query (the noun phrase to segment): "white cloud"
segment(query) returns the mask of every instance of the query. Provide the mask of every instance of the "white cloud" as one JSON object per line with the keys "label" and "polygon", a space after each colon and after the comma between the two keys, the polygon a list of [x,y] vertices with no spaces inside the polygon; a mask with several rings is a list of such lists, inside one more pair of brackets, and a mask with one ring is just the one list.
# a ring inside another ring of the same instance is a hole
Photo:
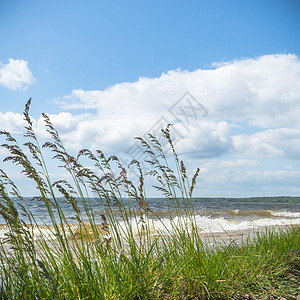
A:
{"label": "white cloud", "polygon": [[24,127],[25,123],[21,114],[17,113],[10,112],[2,113],[0,111],[0,126],[1,130],[3,130],[7,131],[12,134],[22,134],[24,131]]}
{"label": "white cloud", "polygon": [[[71,94],[61,99],[56,101],[63,109],[91,109],[89,118],[83,118],[79,115],[56,116],[74,124],[65,133],[65,137],[71,145],[90,141],[93,147],[111,150],[115,152],[127,150],[134,137],[142,135],[150,130],[161,119],[160,126],[162,127],[169,123],[174,123],[174,131],[181,135],[181,139],[176,146],[179,152],[187,154],[195,158],[216,157],[234,151],[248,155],[286,156],[299,159],[299,142],[298,135],[300,107],[300,60],[296,55],[288,54],[262,56],[254,59],[245,59],[219,64],[214,64],[211,69],[199,69],[191,72],[179,70],[170,71],[157,78],[141,78],[137,81],[132,83],[128,82],[120,83],[104,90],[85,91],[81,90],[73,90]],[[197,102],[193,102],[194,107],[199,103],[209,112],[205,118],[202,112],[196,111],[196,119],[193,111],[187,108],[187,103],[176,102],[188,90],[195,98]],[[255,126],[258,133],[251,135],[245,134],[242,130],[240,135],[232,135],[232,127],[237,127],[242,123],[247,127]],[[181,122],[176,121],[176,116],[170,110],[174,105],[181,106],[189,116],[188,120],[182,117]],[[275,131],[269,130],[273,127]]]}
{"label": "white cloud", "polygon": [[[176,150],[184,160],[188,170],[194,170],[197,165],[201,168],[197,190],[199,196],[203,190],[206,196],[212,196],[216,188],[220,191],[219,196],[231,195],[240,196],[261,194],[299,194],[300,126],[299,120],[300,108],[300,60],[296,55],[282,54],[280,55],[267,55],[252,59],[245,59],[214,65],[208,70],[199,69],[191,72],[179,70],[170,71],[157,78],[141,78],[134,83],[127,82],[116,84],[104,90],[87,91],[83,90],[73,90],[70,94],[55,101],[65,110],[58,114],[49,115],[68,150],[77,151],[82,148],[99,149],[108,154],[115,154],[122,157],[134,142],[134,136],[142,136],[146,133],[156,131],[170,123],[174,124],[170,134],[174,136]],[[22,114],[11,113],[0,113],[0,128],[20,135],[23,131]],[[44,126],[43,118],[33,119],[38,136],[44,139],[48,138]],[[26,87],[33,79],[26,82],[8,81],[11,88]],[[195,99],[189,98],[190,104],[186,98],[177,102],[187,90]],[[201,108],[200,104],[208,111],[207,116]],[[0,71],[3,78],[3,66]]]}
{"label": "white cloud", "polygon": [[[187,155],[192,158],[209,158],[222,156],[223,154],[227,153],[232,149],[231,132],[230,133],[231,125],[224,121],[217,122],[211,121],[203,121],[197,123],[198,127],[189,127],[189,131],[179,131],[184,134],[182,139],[180,139],[176,145],[176,148],[179,153],[183,153]],[[177,126],[175,129],[179,127]]]}
{"label": "white cloud", "polygon": [[262,164],[256,160],[242,159],[238,159],[236,160],[222,160],[219,165],[220,167],[229,168],[236,168],[253,167],[262,167]]}
{"label": "white cloud", "polygon": [[272,171],[266,170],[268,171],[249,171],[245,172],[244,176],[240,176],[236,178],[235,179],[237,183],[241,183],[244,182],[248,184],[252,181],[252,184],[256,186],[259,185],[263,185],[270,186],[270,184],[276,186],[281,186],[289,184],[289,185],[293,186],[293,185],[297,186],[299,184],[300,172],[300,171],[296,171],[280,170]]}
{"label": "white cloud", "polygon": [[278,195],[295,195],[299,194],[299,184],[300,172],[299,168],[288,169],[285,167],[276,166],[276,159],[274,162],[271,170],[264,166],[260,161],[247,159],[214,160],[210,159],[201,162],[200,171],[196,193],[200,194],[204,194],[208,196],[231,196],[241,197],[259,195],[257,196]]}
{"label": "white cloud", "polygon": [[128,82],[117,84],[103,91],[93,91],[75,90],[69,95],[57,102],[65,109],[80,108],[92,108],[97,110],[102,117],[113,115],[119,117],[123,114],[137,118],[140,114],[145,115],[146,110],[164,114],[179,98],[187,89],[208,111],[209,117],[216,120],[229,120],[235,122],[247,120],[248,124],[261,127],[284,126],[299,126],[298,118],[300,111],[300,59],[295,55],[287,54],[267,55],[254,59],[247,59],[234,61],[223,64],[215,64],[213,69],[199,69],[191,72],[179,70],[170,71],[157,78],[141,78],[137,81],[132,83]]}
{"label": "white cloud", "polygon": [[257,160],[245,159],[232,159],[224,160],[208,159],[201,162],[200,177],[202,177],[201,181],[202,180],[215,182],[216,181],[223,182],[223,184],[228,184],[228,181],[230,181],[234,178],[244,177],[246,172],[250,170],[262,170],[263,164]]}
{"label": "white cloud", "polygon": [[[178,70],[168,72],[157,78],[141,78],[136,82],[119,83],[105,90],[86,91],[82,90],[73,90],[71,94],[57,101],[67,112],[50,115],[51,119],[69,148],[77,150],[82,147],[89,147],[118,154],[127,151],[136,136],[142,136],[156,125],[156,129],[174,122],[173,133],[179,133],[180,139],[176,145],[177,151],[193,159],[219,157],[227,153],[238,153],[245,156],[269,156],[299,159],[300,135],[298,118],[300,111],[300,61],[296,55],[282,54],[280,55],[267,55],[252,59],[244,59],[221,64],[214,64],[212,69],[203,70],[199,69],[191,72]],[[192,105],[202,104],[209,112],[204,118],[203,111],[196,111],[196,118],[191,109],[186,108],[187,102],[176,102],[187,90],[197,99]],[[14,121],[12,115],[0,116],[0,125],[19,131],[20,123]],[[170,109],[175,104],[182,107],[189,116],[187,124],[185,117],[179,123]],[[233,134],[231,129],[241,124],[246,127],[256,126],[257,133],[247,134],[241,130],[241,134]],[[43,136],[43,123],[41,119],[36,122],[39,133]],[[71,109],[81,109],[79,114],[72,114]],[[88,113],[81,111],[88,108]],[[265,129],[266,126],[274,129]]]}
{"label": "white cloud", "polygon": [[277,129],[272,129],[261,132],[255,133],[251,135],[238,135],[232,137],[233,141],[233,145],[237,152],[241,153],[242,155],[259,156],[285,157],[293,159],[300,159],[300,129],[288,128],[281,128]]}
{"label": "white cloud", "polygon": [[8,63],[4,64],[0,62],[0,84],[5,87],[11,89],[15,90],[16,89],[25,89],[31,84],[35,82],[35,79],[32,74],[28,67],[28,62],[24,60],[14,59],[10,58]]}

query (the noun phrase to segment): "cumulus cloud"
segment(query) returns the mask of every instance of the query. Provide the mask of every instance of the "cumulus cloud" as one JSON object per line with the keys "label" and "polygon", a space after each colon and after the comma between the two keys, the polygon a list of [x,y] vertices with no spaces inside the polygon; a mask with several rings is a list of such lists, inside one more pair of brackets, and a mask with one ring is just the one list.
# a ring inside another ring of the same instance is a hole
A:
{"label": "cumulus cloud", "polygon": [[262,157],[260,161],[253,159],[236,159],[233,155],[232,159],[226,160],[209,159],[201,162],[200,171],[198,182],[199,182],[196,193],[201,194],[205,194],[209,196],[218,196],[223,197],[227,195],[231,197],[234,196],[239,197],[259,195],[257,196],[278,195],[295,195],[299,194],[299,180],[300,172],[299,168],[290,168],[287,170],[286,166],[282,168],[274,161],[271,169],[264,165],[264,160]]}
{"label": "cumulus cloud", "polygon": [[[114,151],[123,151],[128,148],[133,137],[142,135],[147,132],[153,131],[170,123],[174,123],[173,132],[178,138],[177,148],[179,152],[185,153],[194,158],[206,158],[217,157],[230,152],[236,152],[251,155],[284,156],[292,158],[299,158],[299,124],[298,117],[300,113],[300,59],[294,54],[280,54],[278,55],[266,55],[253,59],[244,59],[218,64],[214,64],[208,69],[199,69],[192,71],[174,70],[163,74],[157,78],[141,78],[135,82],[127,82],[116,84],[104,90],[85,91],[81,90],[73,90],[71,94],[55,101],[65,110],[80,109],[88,109],[90,114],[89,118],[80,121],[80,116],[69,115],[61,118],[78,125],[72,126],[65,136],[70,143],[79,143],[93,140],[93,146],[110,148]],[[244,133],[237,135],[232,134],[232,128],[237,127],[242,123],[248,128],[255,127],[258,133],[250,135]],[[190,103],[185,99],[179,99],[186,91],[190,91]]]}
{"label": "cumulus cloud", "polygon": [[24,127],[25,123],[21,114],[17,113],[10,112],[2,113],[0,111],[0,126],[1,130],[4,130],[9,132],[12,134],[22,134],[24,131]]}
{"label": "cumulus cloud", "polygon": [[235,179],[237,183],[241,183],[244,182],[247,184],[251,183],[255,186],[263,185],[268,186],[273,185],[280,186],[284,186],[288,185],[293,186],[299,186],[300,171],[296,171],[280,170],[272,171],[266,170],[264,171],[249,171],[245,172],[244,176],[240,176],[236,178]]}
{"label": "cumulus cloud", "polygon": [[277,129],[272,129],[248,135],[247,134],[234,136],[232,137],[233,141],[233,145],[236,151],[244,155],[257,156],[285,157],[293,159],[300,159],[300,129],[296,128],[281,128]]}
{"label": "cumulus cloud", "polygon": [[242,159],[238,159],[236,160],[225,160],[221,161],[218,165],[221,167],[230,168],[236,168],[251,167],[262,167],[262,163],[261,163],[256,160]]}
{"label": "cumulus cloud", "polygon": [[66,109],[79,108],[94,108],[105,115],[109,112],[118,115],[136,113],[136,117],[148,110],[163,113],[173,105],[185,91],[189,91],[208,111],[210,118],[235,121],[247,120],[249,125],[262,127],[283,126],[299,126],[298,117],[300,110],[300,60],[296,55],[288,54],[267,55],[252,59],[245,59],[219,64],[214,64],[211,69],[198,69],[192,72],[179,70],[170,71],[157,78],[141,78],[137,81],[132,83],[128,82],[117,84],[103,91],[94,91],[74,90],[71,94],[56,102]]}
{"label": "cumulus cloud", "polygon": [[35,79],[32,74],[28,67],[28,62],[24,60],[14,59],[10,58],[7,64],[4,64],[0,62],[0,84],[5,87],[11,89],[15,90],[18,89],[26,89],[30,84],[34,83]]}
{"label": "cumulus cloud", "polygon": [[211,121],[200,121],[197,127],[190,127],[190,130],[185,133],[176,145],[176,149],[177,149],[179,153],[187,155],[191,158],[197,159],[202,158],[209,158],[218,157],[232,150],[231,131],[230,133],[231,125],[224,121],[217,122]]}
{"label": "cumulus cloud", "polygon": [[[299,159],[300,131],[299,119],[300,107],[300,60],[296,55],[288,54],[262,56],[254,59],[244,59],[213,65],[208,69],[198,69],[192,72],[180,70],[169,71],[157,78],[141,78],[135,82],[127,82],[116,84],[104,90],[87,91],[83,90],[73,90],[71,94],[55,101],[66,111],[49,116],[69,148],[75,150],[85,146],[115,153],[123,153],[132,145],[134,136],[145,136],[146,132],[157,133],[159,129],[170,123],[174,124],[172,131],[178,152],[194,159],[219,157],[229,153],[236,153],[247,156],[269,156]],[[0,123],[18,131],[21,123],[13,120],[14,116],[1,114]],[[242,129],[240,134],[233,134],[233,129],[241,124],[246,128],[246,132]],[[37,120],[37,127],[42,137],[43,120]],[[253,127],[258,132],[247,135],[247,129]],[[80,109],[78,114],[73,114],[71,109]],[[187,90],[190,94],[182,98]]]}
{"label": "cumulus cloud", "polygon": [[263,168],[263,164],[260,161],[251,159],[241,159],[240,158],[236,159],[221,160],[213,159],[209,159],[201,162],[201,169],[200,176],[205,180],[212,176],[215,182],[217,177],[223,181],[230,180],[233,178],[239,178],[245,175],[246,172],[250,170],[260,170]]}
{"label": "cumulus cloud", "polygon": [[[295,186],[299,185],[300,131],[299,115],[300,111],[300,60],[295,54],[281,54],[277,55],[266,55],[252,59],[246,59],[214,64],[209,69],[198,69],[194,71],[175,70],[167,72],[156,78],[141,78],[135,82],[118,83],[104,90],[85,91],[81,89],[73,90],[70,94],[54,101],[63,109],[62,113],[49,115],[64,142],[67,149],[77,151],[83,147],[87,147],[93,150],[99,149],[109,154],[125,155],[134,144],[134,137],[139,136],[147,138],[146,133],[159,134],[161,129],[169,123],[173,124],[171,131],[177,151],[187,163],[187,168],[193,170],[197,166],[201,167],[200,178],[208,193],[217,186],[224,187],[222,192],[237,190],[251,190],[251,195],[256,194],[256,186],[261,186],[260,193],[265,189],[264,184],[268,186],[267,192],[281,193],[281,187],[286,186],[285,194],[300,192]],[[23,126],[22,115],[13,113],[0,113],[0,128],[20,134]],[[38,135],[46,140],[47,136],[42,118],[33,121]],[[271,171],[264,164],[266,157],[275,159]],[[135,156],[128,159],[139,158]]]}

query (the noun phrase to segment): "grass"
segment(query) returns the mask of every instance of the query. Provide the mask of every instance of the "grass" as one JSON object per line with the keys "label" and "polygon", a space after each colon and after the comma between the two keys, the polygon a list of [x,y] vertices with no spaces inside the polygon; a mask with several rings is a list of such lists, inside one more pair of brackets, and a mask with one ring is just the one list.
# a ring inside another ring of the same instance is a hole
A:
{"label": "grass", "polygon": [[[81,150],[76,158],[68,154],[48,116],[44,114],[45,125],[53,140],[41,146],[35,134],[29,114],[30,99],[25,107],[24,118],[27,123],[25,137],[29,140],[22,146],[7,132],[1,132],[8,142],[2,146],[11,153],[5,160],[19,165],[23,174],[35,183],[39,195],[31,200],[46,207],[51,223],[47,225],[53,236],[48,238],[38,226],[40,237],[36,239],[32,224],[37,226],[37,221],[18,188],[2,169],[0,173],[0,212],[8,227],[7,238],[0,245],[0,299],[234,299],[246,299],[252,295],[268,298],[272,295],[295,299],[299,294],[300,268],[300,227],[290,227],[277,232],[271,229],[257,235],[253,241],[246,237],[241,243],[217,244],[210,246],[201,240],[194,218],[192,196],[199,170],[189,179],[183,162],[179,160],[171,140],[169,126],[161,132],[172,150],[175,168],[174,172],[160,142],[153,136],[149,134],[149,142],[139,139],[149,158],[148,162],[152,169],[147,176],[153,176],[158,183],[152,187],[161,192],[169,206],[176,211],[176,218],[172,218],[168,234],[151,235],[151,205],[147,201],[144,182],[146,177],[138,161],[134,160],[125,168],[115,156],[106,158],[100,150],[94,154],[87,149]],[[52,181],[44,157],[46,148],[53,152],[53,157],[68,174],[71,180]],[[105,209],[100,230],[91,206],[91,195],[96,196]],[[61,201],[72,207],[73,215],[71,220],[64,213]],[[138,180],[130,179],[129,172],[132,167],[140,174]],[[94,163],[91,167],[84,166],[82,161]],[[15,197],[18,201],[18,210],[15,204]],[[129,205],[124,203],[129,199]],[[29,222],[24,222],[25,217]]]}

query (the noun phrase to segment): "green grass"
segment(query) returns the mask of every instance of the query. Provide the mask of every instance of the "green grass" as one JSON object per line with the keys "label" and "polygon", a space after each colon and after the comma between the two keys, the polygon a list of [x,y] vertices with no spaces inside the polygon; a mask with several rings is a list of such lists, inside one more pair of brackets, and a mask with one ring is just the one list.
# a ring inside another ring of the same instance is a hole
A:
{"label": "green grass", "polygon": [[[22,146],[7,132],[1,132],[8,142],[2,146],[11,153],[5,160],[19,165],[23,174],[35,183],[39,195],[31,200],[46,207],[51,223],[48,228],[54,233],[50,240],[40,232],[41,237],[37,239],[34,235],[33,227],[23,221],[24,216],[29,219],[31,225],[37,225],[36,219],[27,206],[27,203],[19,190],[2,169],[0,173],[0,212],[8,227],[7,239],[0,244],[0,299],[234,299],[243,299],[246,295],[259,295],[267,299],[271,295],[283,296],[291,299],[299,294],[300,268],[300,227],[290,227],[280,231],[269,229],[262,233],[257,233],[255,239],[245,238],[240,244],[233,240],[228,244],[215,244],[210,246],[202,240],[196,228],[193,212],[192,194],[199,171],[189,180],[183,163],[178,158],[170,137],[169,126],[161,132],[173,151],[175,171],[170,168],[171,163],[165,155],[161,145],[154,136],[149,135],[150,142],[139,139],[147,154],[152,170],[148,176],[153,176],[157,182],[154,188],[160,191],[169,205],[175,208],[179,223],[173,219],[169,233],[153,236],[150,231],[151,225],[150,213],[144,182],[146,178],[138,162],[134,160],[128,168],[123,166],[115,156],[106,158],[100,150],[95,155],[86,149],[81,151],[76,158],[67,153],[56,131],[47,115],[43,115],[47,129],[53,140],[41,146],[33,130],[33,126],[29,116],[30,100],[25,107],[24,118],[27,123],[25,135],[29,141]],[[68,173],[71,180],[52,181],[45,161],[43,148],[49,148],[54,155],[53,159]],[[105,208],[100,231],[90,206],[90,195],[97,196]],[[73,210],[73,220],[68,219],[61,207],[62,197]],[[133,168],[140,174],[138,180],[130,179],[128,175],[128,169]],[[19,200],[21,212],[15,207],[15,197]],[[134,224],[132,220],[139,224],[137,234],[134,233]],[[123,201],[130,198],[130,207],[126,208]],[[83,215],[87,216],[89,224],[83,222]],[[22,147],[30,151],[31,155],[26,155]],[[88,161],[93,163],[93,167],[85,167]],[[73,224],[80,224],[75,232]],[[83,211],[79,208],[78,202],[82,203]]]}

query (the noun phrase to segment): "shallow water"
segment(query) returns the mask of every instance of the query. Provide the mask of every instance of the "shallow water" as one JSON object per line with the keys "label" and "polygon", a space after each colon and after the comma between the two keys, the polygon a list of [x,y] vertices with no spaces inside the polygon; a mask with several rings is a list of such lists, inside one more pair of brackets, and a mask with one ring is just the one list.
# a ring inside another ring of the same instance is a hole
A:
{"label": "shallow water", "polygon": [[[300,225],[300,204],[276,203],[260,203],[256,202],[250,203],[226,202],[211,202],[195,199],[193,203],[195,214],[195,219],[198,230],[203,233],[212,233],[236,231],[243,231],[268,226]],[[172,227],[172,222],[177,225],[180,220],[176,216],[174,207],[170,203],[169,210],[165,199],[153,198],[148,200],[149,207],[152,212],[148,215],[149,228],[153,234],[160,233],[167,233]],[[51,221],[49,217],[44,203],[32,201],[28,198],[26,202],[31,212],[35,217],[38,225],[51,225]],[[91,207],[96,219],[96,223],[102,224],[101,214],[104,212],[104,206],[96,199],[91,199]],[[75,216],[71,206],[61,201],[61,206],[66,216],[69,217]],[[0,239],[4,239],[7,231],[4,220],[0,218]],[[47,236],[51,237],[51,227],[41,226],[42,232]],[[133,230],[137,233],[141,225],[134,220],[132,222]],[[125,205],[128,210],[130,206],[129,201],[125,200]],[[36,236],[40,236],[41,231],[36,228]],[[78,206],[81,211],[84,211],[79,201]],[[70,224],[76,224],[76,221],[70,219]],[[30,222],[25,217],[21,217],[26,222]],[[84,220],[88,221],[87,217],[83,214]],[[13,200],[18,208],[17,200]],[[118,214],[117,206],[114,211]],[[185,222],[189,223],[187,218]],[[135,206],[134,202],[131,207]]]}

